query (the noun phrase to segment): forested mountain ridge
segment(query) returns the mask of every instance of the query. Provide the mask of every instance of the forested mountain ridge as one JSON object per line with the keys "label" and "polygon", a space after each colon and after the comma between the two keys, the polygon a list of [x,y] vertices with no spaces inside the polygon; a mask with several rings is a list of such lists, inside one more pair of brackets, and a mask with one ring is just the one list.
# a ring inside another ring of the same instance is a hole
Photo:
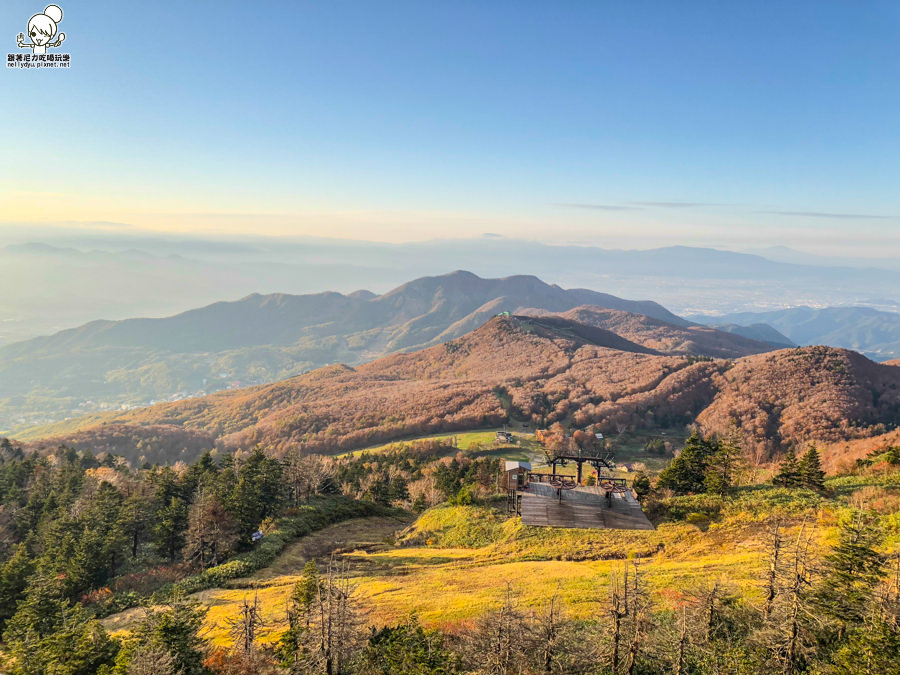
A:
{"label": "forested mountain ridge", "polygon": [[416,435],[481,428],[514,420],[538,427],[558,422],[577,428],[592,426],[603,433],[697,422],[706,432],[724,432],[735,422],[749,445],[766,457],[790,445],[814,440],[833,441],[874,436],[892,428],[900,418],[900,369],[877,364],[849,351],[824,347],[783,350],[731,360],[664,354],[600,328],[559,317],[499,316],[460,338],[415,352],[392,355],[355,368],[343,365],[329,366],[281,382],[120,413],[90,417],[41,430],[37,447],[54,448],[60,443],[123,454],[134,461],[188,459],[212,444],[224,450],[249,449],[260,443],[276,455],[295,448],[308,452],[336,453]]}
{"label": "forested mountain ridge", "polygon": [[[419,278],[380,296],[364,291],[344,295],[332,292],[309,295],[252,295],[235,302],[221,302],[166,318],[94,322],[49,336],[0,347],[0,433],[88,413],[205,395],[216,391],[278,381],[331,363],[359,364],[394,352],[418,349],[450,340],[477,328],[495,314],[532,308],[559,313],[586,305],[650,317],[674,330],[701,331],[654,302],[631,301],[583,289],[567,290],[527,275],[487,280],[463,271],[441,276]],[[731,357],[764,351],[771,347],[720,334],[716,351],[706,355]],[[694,345],[676,352],[706,353]],[[634,329],[623,337],[640,342]]]}
{"label": "forested mountain ridge", "polygon": [[797,444],[814,440],[828,443],[880,435],[900,422],[900,369],[879,364],[851,350],[815,346],[789,349],[739,359],[728,372],[714,378],[718,394],[696,420],[700,426],[710,430],[722,430],[734,420],[762,456],[767,456],[793,442]]}

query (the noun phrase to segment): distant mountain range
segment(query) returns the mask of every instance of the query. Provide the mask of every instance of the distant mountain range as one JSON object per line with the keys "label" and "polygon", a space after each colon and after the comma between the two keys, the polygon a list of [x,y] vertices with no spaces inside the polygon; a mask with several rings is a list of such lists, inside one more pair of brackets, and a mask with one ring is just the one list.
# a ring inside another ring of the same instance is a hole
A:
{"label": "distant mountain range", "polygon": [[[659,353],[709,356],[729,359],[763,352],[792,345],[789,340],[773,329],[766,327],[759,329],[734,326],[734,330],[721,330],[699,325],[677,325],[645,315],[598,307],[581,306],[560,314],[561,318],[583,324],[603,328]],[[535,309],[524,309],[519,313],[535,316],[553,316],[552,312]]]}
{"label": "distant mountain range", "polygon": [[466,271],[420,278],[379,296],[364,290],[348,294],[331,292],[308,295],[251,295],[235,302],[221,302],[166,318],[92,322],[75,329],[0,347],[0,429],[21,428],[87,413],[204,395],[219,390],[277,381],[327,364],[342,363],[354,365],[396,352],[418,349],[460,337],[499,313],[537,310],[559,314],[581,307],[606,309],[604,317],[594,313],[588,323],[619,332],[627,339],[658,352],[715,356],[730,358],[770,350],[772,345],[693,325],[654,302],[628,300],[584,289],[564,289],[528,275],[486,280]]}
{"label": "distant mountain range", "polygon": [[[839,307],[817,308],[803,306],[794,308],[768,312],[750,312],[713,316],[696,316],[692,318],[722,330],[734,330],[729,325],[748,327],[764,324],[777,330],[796,344],[805,345],[821,344],[852,349],[876,360],[883,361],[900,357],[900,313],[886,312],[867,307]],[[765,333],[756,333],[757,339],[764,339]],[[743,335],[753,335],[744,331]]]}
{"label": "distant mountain range", "polygon": [[91,234],[67,235],[63,229],[38,239],[0,246],[0,345],[53,333],[99,319],[119,320],[138,316],[165,317],[224,299],[277,292],[295,295],[335,291],[347,294],[364,287],[380,295],[408,280],[464,268],[486,278],[528,274],[568,288],[599,288],[618,297],[651,297],[679,315],[763,311],[803,304],[822,306],[864,305],[890,311],[900,309],[900,279],[894,269],[861,268],[856,263],[769,249],[758,255],[706,248],[676,246],[644,250],[618,250],[587,244],[544,243],[493,237],[389,244],[325,239],[260,239],[222,240]]}
{"label": "distant mountain range", "polygon": [[752,323],[748,325],[740,325],[733,323],[720,324],[716,323],[711,326],[717,330],[743,336],[749,339],[759,341],[765,342],[779,348],[792,347],[797,345],[787,337],[769,325],[764,323]]}
{"label": "distant mountain range", "polygon": [[[900,367],[877,364],[854,352],[826,347],[805,347],[751,355],[732,360],[665,354],[603,328],[560,316],[496,316],[466,335],[418,351],[387,356],[356,368],[336,364],[276,383],[118,413],[91,416],[42,429],[31,447],[50,450],[59,444],[125,455],[135,462],[192,459],[205,447],[226,451],[248,449],[260,444],[276,456],[292,448],[313,452],[336,453],[412,436],[488,427],[512,421],[540,427],[557,421],[613,435],[632,428],[666,428],[695,422],[706,432],[724,432],[736,424],[748,449],[764,460],[790,443],[838,443],[888,433],[900,420]],[[576,308],[571,314],[596,322],[640,323],[640,319],[605,314],[594,308]],[[454,278],[451,285],[480,283],[467,275]],[[512,281],[534,288],[534,280]]]}

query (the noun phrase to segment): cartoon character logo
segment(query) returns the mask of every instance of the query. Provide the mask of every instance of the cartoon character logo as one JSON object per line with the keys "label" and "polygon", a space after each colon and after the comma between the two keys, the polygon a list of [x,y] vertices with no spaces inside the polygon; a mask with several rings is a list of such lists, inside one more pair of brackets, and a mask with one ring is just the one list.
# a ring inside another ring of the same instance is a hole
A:
{"label": "cartoon character logo", "polygon": [[59,6],[51,4],[46,7],[43,13],[32,16],[28,23],[28,34],[32,41],[31,43],[26,43],[24,33],[19,33],[17,37],[17,43],[20,48],[33,48],[33,54],[46,54],[48,47],[59,47],[65,39],[65,33],[59,33],[56,41],[51,41],[58,33],[58,24],[62,21],[63,11]]}

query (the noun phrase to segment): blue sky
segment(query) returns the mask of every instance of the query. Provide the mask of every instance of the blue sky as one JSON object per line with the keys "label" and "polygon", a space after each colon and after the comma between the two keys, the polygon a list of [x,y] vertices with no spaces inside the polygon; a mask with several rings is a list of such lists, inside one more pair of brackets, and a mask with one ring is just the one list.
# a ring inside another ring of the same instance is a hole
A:
{"label": "blue sky", "polygon": [[[61,1],[66,42],[58,51],[72,54],[70,70],[4,70],[0,84],[7,110],[0,131],[0,220],[9,228],[48,224],[210,234],[316,235],[388,240],[473,236],[486,232],[544,240],[647,247],[673,243],[746,247],[781,243],[823,252],[900,253],[900,57],[900,4],[893,2],[644,2],[467,0],[423,2],[138,2]],[[0,6],[0,37],[16,53],[15,37],[47,3],[6,0]]]}

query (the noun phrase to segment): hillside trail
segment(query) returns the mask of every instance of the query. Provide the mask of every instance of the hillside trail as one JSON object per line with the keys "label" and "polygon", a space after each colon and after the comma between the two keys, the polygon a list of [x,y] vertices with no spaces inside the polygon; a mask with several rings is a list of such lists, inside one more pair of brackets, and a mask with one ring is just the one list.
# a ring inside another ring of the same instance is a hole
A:
{"label": "hillside trail", "polygon": [[[395,534],[409,526],[413,521],[412,517],[381,516],[347,520],[327,527],[297,540],[287,546],[271,565],[249,576],[231,580],[221,587],[208,589],[192,594],[187,598],[198,601],[208,607],[220,604],[223,590],[235,590],[267,587],[271,585],[291,585],[301,573],[305,564],[313,559],[321,568],[332,555],[357,551],[372,552],[394,547],[393,538]],[[144,607],[134,607],[103,618],[101,622],[107,630],[116,633],[132,630],[145,614]]]}
{"label": "hillside trail", "polygon": [[271,565],[246,578],[234,580],[229,586],[247,585],[251,586],[256,583],[269,581],[275,578],[300,574],[305,564],[311,560],[316,561],[320,567],[333,555],[358,551],[371,552],[394,547],[393,538],[396,533],[406,528],[413,522],[413,518],[387,516],[354,519],[335,524],[306,536],[287,546]]}

